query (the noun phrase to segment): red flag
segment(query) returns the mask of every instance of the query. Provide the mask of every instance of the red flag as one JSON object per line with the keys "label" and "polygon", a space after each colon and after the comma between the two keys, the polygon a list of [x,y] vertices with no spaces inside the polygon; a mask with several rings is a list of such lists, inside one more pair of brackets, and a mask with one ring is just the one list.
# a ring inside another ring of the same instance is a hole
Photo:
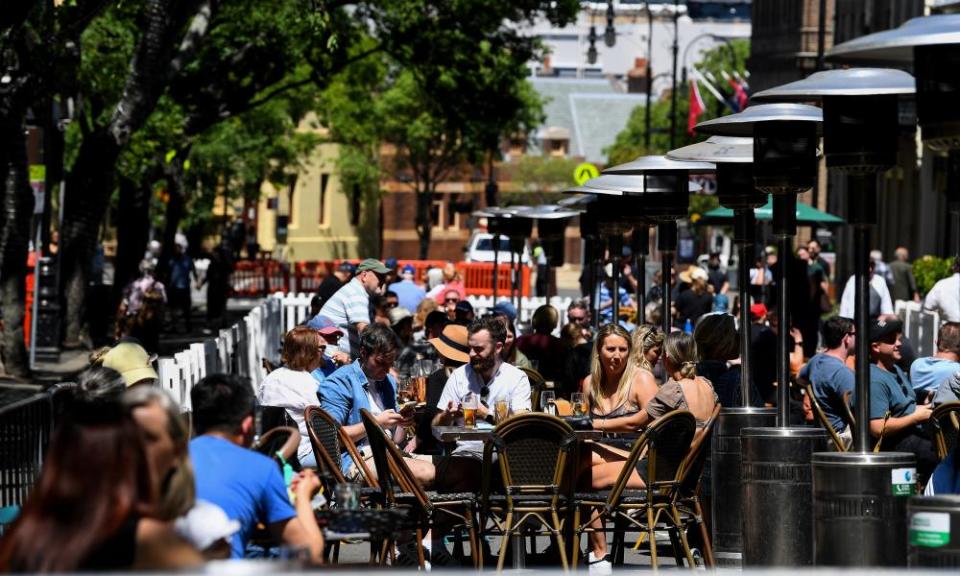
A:
{"label": "red flag", "polygon": [[699,117],[705,112],[705,106],[699,92],[698,83],[694,80],[690,80],[690,99],[688,117],[688,134],[692,135],[694,133],[694,129],[699,120]]}
{"label": "red flag", "polygon": [[749,99],[749,97],[741,84],[733,77],[729,77],[728,82],[734,90],[734,98],[739,110],[744,110],[747,106]]}

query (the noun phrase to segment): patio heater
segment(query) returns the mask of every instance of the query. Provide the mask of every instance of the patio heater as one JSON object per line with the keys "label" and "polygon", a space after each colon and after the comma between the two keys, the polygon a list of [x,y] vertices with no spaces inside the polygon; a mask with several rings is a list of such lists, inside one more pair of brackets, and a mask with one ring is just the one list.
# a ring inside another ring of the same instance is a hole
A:
{"label": "patio heater", "polygon": [[[519,216],[530,219],[536,222],[538,237],[544,247],[549,267],[556,267],[563,266],[565,258],[565,232],[570,219],[580,214],[579,211],[553,204],[545,204],[540,206],[527,207],[516,210]],[[551,295],[550,281],[547,282],[547,302],[549,302]]]}
{"label": "patio heater", "polygon": [[[915,76],[916,106],[922,140],[933,150],[949,154],[949,163],[953,165],[960,160],[960,112],[956,105],[960,81],[960,15],[941,15],[910,19],[899,28],[861,37],[834,47],[827,55],[831,60],[857,63],[886,64],[908,67],[912,64]],[[890,565],[907,564],[905,543],[907,539],[905,497],[912,493],[910,484],[895,486],[887,484],[880,493],[891,501],[870,523],[865,521],[856,526],[867,534],[881,534],[887,540],[879,541],[880,536],[874,536],[870,547],[854,559],[842,556],[838,549],[841,543],[828,541],[830,527],[818,521],[817,526],[823,535],[817,533],[817,557],[823,564]],[[814,461],[816,481],[823,478],[825,497],[832,496],[849,484],[838,484],[857,480],[852,472],[843,477],[835,470],[826,470],[834,463],[818,457]],[[948,204],[953,211],[957,209],[958,192],[952,185],[947,192]],[[913,456],[899,464],[891,463],[886,466],[899,471],[910,470],[913,464]],[[958,559],[943,553],[937,566],[958,565]],[[923,509],[926,498],[915,498],[911,505],[912,510]],[[857,251],[857,265],[866,266],[866,254]],[[913,523],[919,517],[911,516],[910,539],[914,547]],[[911,561],[930,555],[910,553]],[[885,542],[897,543],[888,549],[883,549]],[[865,305],[858,293],[857,306]],[[865,283],[858,278],[858,289]],[[858,442],[858,449],[866,448]],[[874,181],[867,186],[877,186]],[[859,194],[871,194],[869,190]]]}
{"label": "patio heater", "polygon": [[687,217],[690,187],[689,178],[691,173],[712,172],[716,167],[710,162],[694,162],[673,160],[663,156],[650,155],[640,157],[632,161],[605,169],[602,174],[623,177],[639,177],[647,191],[644,195],[644,207],[647,217],[634,223],[646,230],[647,222],[656,222],[658,227],[658,248],[661,252],[663,299],[662,327],[667,333],[672,325],[671,312],[671,269],[673,256],[677,245],[677,220]]}
{"label": "patio heater", "polygon": [[519,272],[517,268],[522,265],[522,257],[524,242],[532,233],[533,221],[518,215],[517,211],[519,207],[504,208],[500,207],[490,207],[484,210],[474,211],[473,216],[487,218],[487,227],[492,236],[494,255],[492,283],[493,283],[493,303],[496,304],[498,294],[499,252],[500,236],[507,236],[509,245],[511,278],[510,285],[510,300],[516,299],[516,306],[519,318],[522,305],[521,295],[522,287],[518,287],[519,279]]}
{"label": "patio heater", "polygon": [[631,248],[633,259],[634,274],[636,275],[637,283],[635,298],[637,304],[638,314],[638,323],[645,323],[646,293],[646,261],[649,254],[649,237],[650,223],[642,223],[633,228],[631,240]]}
{"label": "patio heater", "polygon": [[714,554],[719,558],[739,559],[742,552],[741,488],[742,484],[740,433],[744,428],[765,428],[775,426],[777,411],[772,408],[761,408],[752,406],[750,379],[752,371],[751,351],[749,275],[756,235],[756,220],[753,209],[766,203],[767,195],[755,188],[753,178],[753,139],[748,137],[713,136],[705,141],[668,152],[667,157],[679,160],[712,162],[716,164],[716,192],[720,205],[734,211],[734,235],[739,261],[738,279],[740,309],[741,407],[724,407],[715,426],[711,448],[711,462],[714,470],[724,470],[723,474],[711,474],[712,490],[711,499]]}
{"label": "patio heater", "polygon": [[773,195],[773,230],[782,259],[778,267],[777,426],[741,429],[742,487],[742,557],[744,566],[794,567],[812,565],[812,488],[809,465],[811,454],[826,450],[827,438],[824,430],[807,427],[790,427],[789,360],[788,344],[789,328],[789,293],[787,268],[796,228],[796,195],[816,185],[818,132],[823,117],[817,107],[795,104],[771,104],[747,107],[743,112],[706,121],[697,126],[698,132],[718,136],[753,137],[753,183],[756,190]]}
{"label": "patio heater", "polygon": [[564,209],[580,210],[579,219],[579,228],[580,236],[583,241],[583,265],[589,291],[589,296],[591,319],[590,323],[596,331],[599,327],[599,308],[598,304],[599,292],[597,284],[597,279],[602,277],[601,273],[603,254],[602,240],[599,234],[599,226],[597,208],[592,207],[596,200],[590,189],[581,186],[563,190],[569,194],[579,194],[559,201],[558,205]]}

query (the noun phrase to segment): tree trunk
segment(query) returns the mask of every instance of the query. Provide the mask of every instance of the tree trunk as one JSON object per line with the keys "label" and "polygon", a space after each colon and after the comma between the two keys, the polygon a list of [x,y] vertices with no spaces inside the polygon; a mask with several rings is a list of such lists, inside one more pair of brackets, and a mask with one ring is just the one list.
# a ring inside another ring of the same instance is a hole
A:
{"label": "tree trunk", "polygon": [[154,109],[170,78],[170,68],[176,48],[198,0],[146,0],[143,10],[143,32],[139,39],[121,97],[115,108],[110,123],[85,136],[73,168],[67,179],[67,195],[64,208],[64,229],[61,234],[63,248],[61,270],[61,281],[66,305],[64,346],[79,346],[84,320],[84,303],[90,267],[101,222],[113,190],[116,166],[119,155],[134,133],[140,129]]}
{"label": "tree trunk", "polygon": [[166,208],[162,238],[162,250],[157,274],[161,278],[165,278],[168,271],[168,264],[173,255],[173,247],[180,222],[183,218],[185,203],[185,194],[183,178],[183,161],[189,152],[184,150],[183,154],[179,153],[164,167],[164,172],[167,183],[169,198]]}
{"label": "tree trunk", "polygon": [[29,376],[29,360],[24,340],[25,286],[26,267],[32,210],[34,203],[32,191],[29,184],[27,169],[26,144],[24,129],[20,121],[13,121],[9,118],[0,127],[0,146],[4,147],[0,155],[0,168],[4,174],[3,193],[3,227],[0,236],[0,252],[2,259],[0,266],[0,310],[4,325],[0,350],[7,373],[19,377]]}
{"label": "tree trunk", "polygon": [[121,216],[117,223],[117,255],[115,261],[114,283],[109,310],[116,310],[125,287],[138,276],[140,263],[144,256],[149,239],[151,187],[149,183],[137,183],[122,177],[118,182],[119,192],[119,202],[118,211]]}
{"label": "tree trunk", "polygon": [[419,257],[422,261],[428,259],[429,249],[431,241],[432,223],[432,215],[431,210],[433,198],[433,189],[427,182],[422,189],[415,192],[417,206],[416,221],[416,229],[419,240]]}

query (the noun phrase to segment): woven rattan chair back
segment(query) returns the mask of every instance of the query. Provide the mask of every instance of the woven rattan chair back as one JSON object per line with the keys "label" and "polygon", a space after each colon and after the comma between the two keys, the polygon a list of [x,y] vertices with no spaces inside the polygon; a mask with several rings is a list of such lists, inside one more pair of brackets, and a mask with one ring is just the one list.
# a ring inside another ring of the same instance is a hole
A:
{"label": "woven rattan chair back", "polygon": [[273,458],[282,467],[283,463],[277,456],[278,452],[288,463],[296,462],[297,450],[299,445],[300,437],[299,431],[295,428],[291,427],[279,427],[271,430],[262,436],[252,447],[255,451]]}
{"label": "woven rattan chair back", "polygon": [[931,421],[934,431],[937,451],[940,459],[945,458],[954,448],[957,444],[958,437],[960,433],[960,401],[954,401],[941,404],[934,409],[931,416]]}
{"label": "woven rattan chair back", "polygon": [[696,420],[692,413],[685,411],[675,411],[661,417],[648,428],[647,478],[646,483],[649,491],[656,491],[673,487],[686,457],[689,453],[696,431]]}
{"label": "woven rattan chair back", "polygon": [[306,407],[304,417],[318,467],[318,472],[329,493],[336,484],[345,483],[346,480],[342,472],[342,455],[339,431],[340,426],[334,421],[330,415],[320,408],[315,406]]}
{"label": "woven rattan chair back", "polygon": [[846,447],[838,432],[833,426],[816,397],[814,391],[812,384],[807,383],[805,387],[805,391],[809,400],[810,404],[819,423],[828,433],[832,441],[837,452],[847,452]]}
{"label": "woven rattan chair back", "polygon": [[496,450],[505,488],[509,497],[513,493],[528,491],[557,494],[564,483],[568,455],[576,444],[576,436],[571,426],[559,418],[544,413],[526,412],[515,416],[498,425],[490,438]]}

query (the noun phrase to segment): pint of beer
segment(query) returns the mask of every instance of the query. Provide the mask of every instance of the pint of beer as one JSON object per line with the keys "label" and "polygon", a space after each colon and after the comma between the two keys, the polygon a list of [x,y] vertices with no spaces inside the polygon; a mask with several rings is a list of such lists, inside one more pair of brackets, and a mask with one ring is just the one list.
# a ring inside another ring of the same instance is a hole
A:
{"label": "pint of beer", "polygon": [[415,379],[415,386],[416,398],[417,402],[422,403],[426,402],[427,384],[427,376],[417,376]]}
{"label": "pint of beer", "polygon": [[476,412],[478,408],[479,400],[478,396],[472,393],[468,393],[464,398],[462,405],[464,416],[464,426],[467,428],[476,428]]}

